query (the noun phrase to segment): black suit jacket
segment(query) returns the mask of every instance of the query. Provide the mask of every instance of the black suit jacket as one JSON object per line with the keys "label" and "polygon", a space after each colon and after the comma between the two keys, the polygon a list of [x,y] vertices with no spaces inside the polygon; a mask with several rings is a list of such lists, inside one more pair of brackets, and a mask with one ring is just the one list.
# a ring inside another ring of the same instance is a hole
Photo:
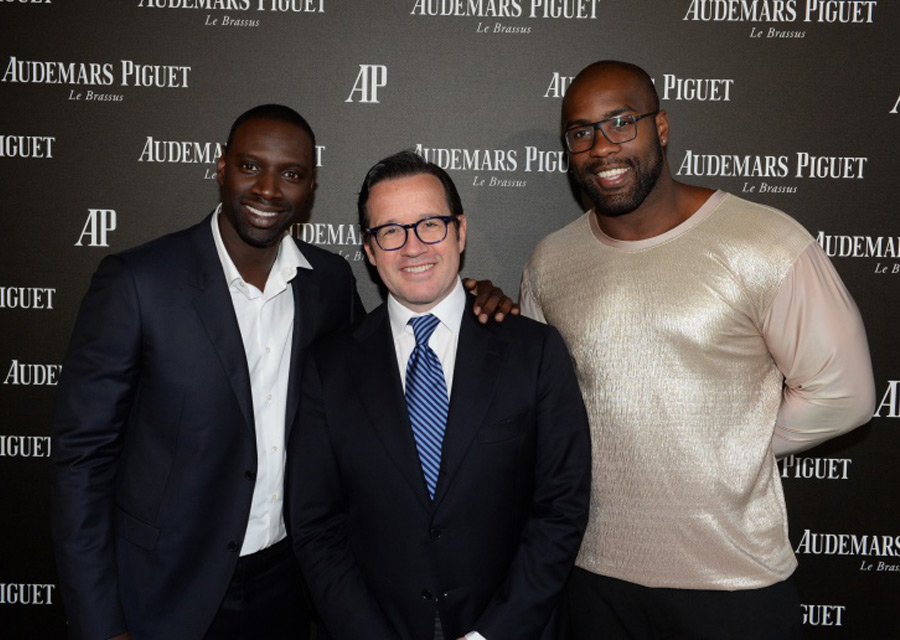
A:
{"label": "black suit jacket", "polygon": [[[186,639],[201,638],[219,606],[234,569],[248,519],[257,465],[254,419],[248,369],[240,332],[207,217],[198,225],[102,260],[82,304],[59,382],[52,432],[52,523],[61,590],[73,638],[106,638],[128,629],[135,638]],[[296,305],[286,426],[293,423],[298,401],[299,377],[308,347],[313,338],[348,325],[363,312],[349,266],[340,257],[299,242],[313,269],[299,269],[291,284]]]}
{"label": "black suit jacket", "polygon": [[573,563],[587,521],[590,473],[590,444],[586,414],[568,353],[556,330],[524,318],[510,316],[503,324],[480,325],[468,310],[463,316],[440,471],[434,502],[429,500],[407,415],[386,306],[382,305],[351,331],[321,345],[307,363],[298,418],[289,446],[288,495],[295,549],[327,632],[338,640],[432,640],[437,606],[446,639],[452,640],[476,629],[489,640],[537,640],[563,637],[555,603]]}

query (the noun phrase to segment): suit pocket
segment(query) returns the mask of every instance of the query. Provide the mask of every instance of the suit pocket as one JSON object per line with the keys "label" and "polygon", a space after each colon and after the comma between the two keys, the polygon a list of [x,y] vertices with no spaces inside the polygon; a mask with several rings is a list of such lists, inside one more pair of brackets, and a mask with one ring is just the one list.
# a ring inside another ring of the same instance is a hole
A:
{"label": "suit pocket", "polygon": [[159,529],[129,514],[117,506],[116,509],[116,531],[117,535],[134,544],[145,549],[150,550],[154,549],[158,540],[160,533]]}
{"label": "suit pocket", "polygon": [[477,433],[477,440],[482,443],[492,443],[505,441],[522,435],[526,430],[530,421],[529,418],[530,412],[526,411],[503,420],[482,426]]}

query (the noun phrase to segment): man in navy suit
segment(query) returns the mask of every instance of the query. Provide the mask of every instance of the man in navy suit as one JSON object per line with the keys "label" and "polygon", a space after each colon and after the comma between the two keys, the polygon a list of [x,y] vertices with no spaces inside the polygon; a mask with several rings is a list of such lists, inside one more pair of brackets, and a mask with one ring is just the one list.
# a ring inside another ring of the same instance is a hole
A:
{"label": "man in navy suit", "polygon": [[81,307],[59,385],[52,434],[52,521],[60,583],[72,638],[309,638],[310,620],[302,601],[302,584],[288,544],[282,511],[286,426],[292,424],[297,405],[301,367],[308,345],[318,336],[347,325],[364,314],[348,264],[341,258],[285,234],[313,191],[315,178],[315,137],[307,122],[291,108],[266,104],[242,115],[234,124],[217,170],[222,205],[197,225],[102,260]]}
{"label": "man in navy suit", "polygon": [[307,360],[297,421],[289,444],[288,501],[294,546],[326,633],[336,640],[420,640],[470,638],[493,640],[555,640],[564,637],[564,619],[556,601],[571,569],[587,520],[590,467],[590,445],[585,410],[569,356],[556,329],[515,316],[502,324],[481,325],[469,312],[458,274],[467,224],[457,192],[447,173],[410,151],[381,160],[369,171],[360,193],[358,206],[366,254],[389,292],[388,300],[355,327],[324,341]]}

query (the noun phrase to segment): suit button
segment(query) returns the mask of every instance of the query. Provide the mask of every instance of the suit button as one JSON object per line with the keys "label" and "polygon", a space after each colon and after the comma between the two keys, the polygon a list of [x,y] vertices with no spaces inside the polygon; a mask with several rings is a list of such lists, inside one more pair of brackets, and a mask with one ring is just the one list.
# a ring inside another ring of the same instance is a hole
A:
{"label": "suit button", "polygon": [[423,589],[421,593],[423,599],[429,601],[433,599],[433,595],[431,591],[427,589]]}
{"label": "suit button", "polygon": [[238,552],[240,549],[239,545],[234,541],[232,540],[233,541],[229,541],[227,545],[227,549],[232,552]]}
{"label": "suit button", "polygon": [[246,470],[244,474],[245,478],[249,481],[255,481],[257,473],[253,470]]}
{"label": "suit button", "polygon": [[430,537],[435,540],[441,539],[442,531],[443,530],[435,528],[430,530]]}

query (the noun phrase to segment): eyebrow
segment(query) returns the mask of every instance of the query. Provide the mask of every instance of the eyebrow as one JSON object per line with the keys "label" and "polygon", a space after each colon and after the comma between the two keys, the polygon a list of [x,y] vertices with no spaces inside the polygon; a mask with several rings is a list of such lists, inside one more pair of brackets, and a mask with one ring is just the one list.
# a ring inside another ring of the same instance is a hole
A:
{"label": "eyebrow", "polygon": [[[381,223],[383,224],[376,225],[377,227],[384,226],[390,224],[413,224],[427,218],[441,217],[452,216],[452,213],[426,213],[414,221],[409,223],[400,222],[397,218],[392,218],[388,221]],[[368,228],[376,228],[371,226]]]}
{"label": "eyebrow", "polygon": [[622,107],[607,112],[598,120],[580,119],[567,121],[564,127],[566,129],[574,127],[581,126],[604,120],[628,113],[637,113],[640,111],[630,105],[626,105]]}
{"label": "eyebrow", "polygon": [[[251,160],[257,162],[262,162],[262,156],[254,151],[246,151],[245,153],[234,153],[235,161],[242,161]],[[282,169],[295,168],[305,170],[310,168],[310,165],[300,162],[290,161],[282,164],[275,162],[274,164]]]}

